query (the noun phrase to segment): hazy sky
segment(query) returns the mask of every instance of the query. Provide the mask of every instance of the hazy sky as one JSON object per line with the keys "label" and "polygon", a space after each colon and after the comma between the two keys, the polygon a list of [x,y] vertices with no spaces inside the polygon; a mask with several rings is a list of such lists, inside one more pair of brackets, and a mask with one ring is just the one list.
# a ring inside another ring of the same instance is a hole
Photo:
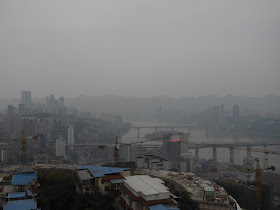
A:
{"label": "hazy sky", "polygon": [[107,1],[77,0],[0,0],[0,98],[19,97],[21,89],[31,90],[34,97],[43,97],[51,94],[67,96],[116,94],[120,95],[141,96],[163,95],[178,96],[225,95],[226,94],[260,96],[268,94],[280,95],[280,1],[211,0],[199,1],[129,0],[125,1],[117,0]]}

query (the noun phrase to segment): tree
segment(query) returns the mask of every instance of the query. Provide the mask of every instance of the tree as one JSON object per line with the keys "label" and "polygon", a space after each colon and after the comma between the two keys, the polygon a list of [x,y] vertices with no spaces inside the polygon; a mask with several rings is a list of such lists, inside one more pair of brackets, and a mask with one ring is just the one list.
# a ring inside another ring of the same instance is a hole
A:
{"label": "tree", "polygon": [[195,201],[191,199],[187,191],[183,192],[182,192],[179,197],[179,207],[180,209],[189,210],[199,210],[199,205]]}

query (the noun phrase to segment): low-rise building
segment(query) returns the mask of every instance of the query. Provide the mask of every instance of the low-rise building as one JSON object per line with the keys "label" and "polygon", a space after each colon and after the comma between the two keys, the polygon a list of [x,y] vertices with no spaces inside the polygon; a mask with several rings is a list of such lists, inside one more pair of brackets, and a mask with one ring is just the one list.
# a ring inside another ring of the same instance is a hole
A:
{"label": "low-rise building", "polygon": [[31,191],[31,193],[37,193],[38,187],[37,175],[35,174],[33,169],[28,167],[23,167],[19,169],[18,168],[17,174],[14,175],[12,180],[11,185],[15,186],[15,188],[17,192],[21,192],[27,190]]}
{"label": "low-rise building", "polygon": [[25,192],[17,192],[9,193],[7,198],[9,203],[9,201],[19,200],[32,199],[34,199],[37,203],[37,194],[33,194],[29,191],[26,190]]}
{"label": "low-rise building", "polygon": [[254,182],[255,180],[255,173],[253,172],[247,172],[237,171],[236,174],[236,179],[243,182]]}
{"label": "low-rise building", "polygon": [[35,155],[34,156],[34,164],[48,164],[49,161],[49,157],[47,153],[40,153]]}
{"label": "low-rise building", "polygon": [[121,168],[111,167],[91,166],[80,166],[76,168],[80,182],[82,185],[84,191],[92,191],[95,187],[99,188],[102,195],[112,195],[114,196],[119,193],[120,185],[124,180],[125,178],[126,177],[131,175],[130,168]]}
{"label": "low-rise building", "polygon": [[174,202],[171,194],[168,189],[169,188],[164,185],[164,181],[158,178],[153,178],[147,175],[138,175],[134,176],[126,177],[123,184],[121,184],[121,195],[124,208],[128,209],[137,210],[148,210],[150,206],[154,206],[160,204],[164,205],[167,204],[173,204]]}
{"label": "low-rise building", "polygon": [[37,202],[33,199],[27,199],[23,200],[16,200],[10,201],[4,206],[4,210],[8,210],[25,209],[29,209],[36,210],[37,208]]}
{"label": "low-rise building", "polygon": [[151,169],[154,170],[170,170],[172,166],[171,163],[171,161],[168,161],[162,158],[155,155],[145,155],[142,157],[137,157],[136,162],[137,168]]}
{"label": "low-rise building", "polygon": [[163,204],[157,204],[159,205],[149,206],[148,209],[151,210],[180,210],[179,208],[171,204],[161,205]]}
{"label": "low-rise building", "polygon": [[37,179],[37,175],[35,173],[31,173],[29,174],[18,174],[14,175],[11,185],[12,185],[16,186],[16,190],[19,192],[26,190],[24,189],[28,189],[33,193],[37,193],[38,187]]}

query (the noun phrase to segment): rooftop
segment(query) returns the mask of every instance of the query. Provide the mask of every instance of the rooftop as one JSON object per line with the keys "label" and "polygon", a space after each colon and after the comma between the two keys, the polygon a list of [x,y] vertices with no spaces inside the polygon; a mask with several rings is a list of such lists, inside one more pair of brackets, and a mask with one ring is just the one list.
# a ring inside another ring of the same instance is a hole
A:
{"label": "rooftop", "polygon": [[148,206],[149,210],[178,210],[180,209],[175,206],[167,206],[160,204],[157,205],[149,206],[149,208]]}
{"label": "rooftop", "polygon": [[153,178],[147,175],[137,175],[135,176],[126,177],[126,179],[124,182],[136,192],[140,192],[144,195],[146,196],[151,195],[163,193],[169,193],[168,189],[163,183],[165,182],[158,178]]}
{"label": "rooftop", "polygon": [[79,176],[81,180],[85,180],[92,179],[93,178],[89,172],[87,171],[89,170],[81,170],[77,171]]}
{"label": "rooftop", "polygon": [[120,180],[120,179],[124,180],[125,179],[122,175],[118,174],[116,175],[109,175],[102,178],[102,182],[114,180]]}
{"label": "rooftop", "polygon": [[5,207],[4,205],[4,210],[24,210],[37,209],[37,203],[32,199],[27,199],[25,200],[21,200],[9,201],[6,205]]}
{"label": "rooftop", "polygon": [[30,173],[34,173],[34,170],[32,168],[28,167],[22,167],[18,169],[17,172],[19,174]]}
{"label": "rooftop", "polygon": [[93,177],[104,177],[106,175],[113,174],[117,174],[131,169],[129,168],[123,168],[109,167],[93,166],[80,166],[75,168],[78,170],[81,170],[86,169],[91,173]]}
{"label": "rooftop", "polygon": [[167,160],[163,158],[155,155],[145,155],[141,158],[157,159],[163,160]]}
{"label": "rooftop", "polygon": [[[22,198],[26,197],[26,193],[24,192],[17,192],[15,193],[9,193],[8,198]],[[32,196],[37,196],[37,194],[33,194]]]}
{"label": "rooftop", "polygon": [[10,184],[15,185],[27,185],[35,179],[37,179],[37,175],[35,173],[31,173],[29,174],[18,174],[14,175],[13,180],[12,178],[12,183]]}

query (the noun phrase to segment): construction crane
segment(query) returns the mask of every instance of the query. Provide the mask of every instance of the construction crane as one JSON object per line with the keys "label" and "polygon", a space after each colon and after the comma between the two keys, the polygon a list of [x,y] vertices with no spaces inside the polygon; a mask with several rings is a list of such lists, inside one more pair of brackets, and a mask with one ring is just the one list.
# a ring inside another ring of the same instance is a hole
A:
{"label": "construction crane", "polygon": [[[258,205],[258,210],[260,207],[260,200],[261,184],[262,182],[261,177],[261,173],[260,162],[258,158],[254,159],[257,161],[256,165],[256,169],[252,169],[255,171],[255,179],[256,193]],[[233,146],[218,144],[199,142],[187,141],[189,142],[184,142],[186,143],[196,145],[203,145],[215,147],[230,148],[232,148],[238,150],[247,150],[248,152],[248,148],[246,148],[238,146]],[[159,138],[150,139],[133,142],[123,144],[125,145],[131,145],[148,142],[166,139],[170,139],[170,135],[164,135],[163,137]],[[269,154],[280,155],[280,152],[272,151],[268,150],[267,151],[265,147],[263,150],[259,148],[249,148],[249,151],[264,153],[265,155]],[[118,163],[119,158],[118,137],[116,137],[114,151],[114,158],[115,164]],[[275,170],[275,166],[268,167],[262,169],[266,170]],[[99,148],[103,148],[107,146],[106,145],[105,145]],[[228,171],[233,169],[223,169]],[[267,157],[265,157],[266,159],[265,160],[267,161]],[[249,170],[253,170],[251,169],[246,169]],[[182,143],[181,140],[180,143]]]}
{"label": "construction crane", "polygon": [[[26,165],[27,163],[26,152],[27,154],[27,138],[25,137],[25,133],[23,129],[22,132],[22,138],[18,139],[7,139],[3,141],[21,141],[21,146],[20,148],[22,152],[22,165]],[[32,136],[32,139],[37,140],[38,138],[38,136]]]}
{"label": "construction crane", "polygon": [[114,160],[115,164],[117,164],[119,160],[119,154],[118,141],[118,137],[117,135],[115,139],[114,154]]}
{"label": "construction crane", "polygon": [[[27,143],[24,130],[22,130],[22,140],[21,138],[22,142],[22,148],[21,146],[22,154],[22,165],[26,165],[27,163],[26,155],[27,149]],[[38,139],[38,136],[32,136],[33,139],[36,140]]]}

